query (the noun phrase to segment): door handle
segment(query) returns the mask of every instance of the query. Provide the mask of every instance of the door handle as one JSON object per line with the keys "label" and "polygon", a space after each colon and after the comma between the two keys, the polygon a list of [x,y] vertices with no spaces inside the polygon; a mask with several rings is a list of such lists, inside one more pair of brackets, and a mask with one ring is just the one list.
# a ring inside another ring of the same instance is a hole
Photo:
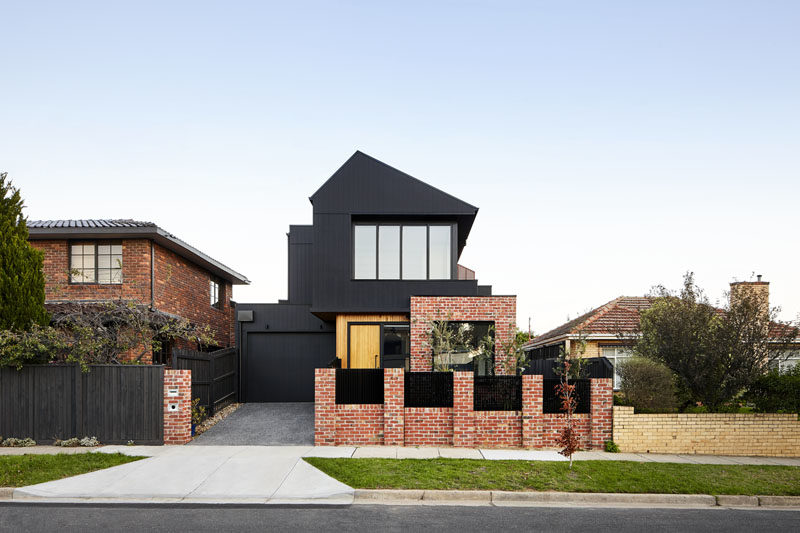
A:
{"label": "door handle", "polygon": [[375,368],[380,368],[379,363],[379,354],[376,354],[375,357]]}

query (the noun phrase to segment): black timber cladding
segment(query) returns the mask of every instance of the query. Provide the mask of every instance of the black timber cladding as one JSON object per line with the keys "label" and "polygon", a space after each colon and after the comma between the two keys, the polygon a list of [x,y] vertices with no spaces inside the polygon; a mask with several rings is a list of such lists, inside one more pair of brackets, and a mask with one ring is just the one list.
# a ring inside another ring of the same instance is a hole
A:
{"label": "black timber cladding", "polygon": [[309,225],[300,226],[292,225],[288,234],[288,301],[294,304],[311,304],[312,298],[313,252],[313,227]]}

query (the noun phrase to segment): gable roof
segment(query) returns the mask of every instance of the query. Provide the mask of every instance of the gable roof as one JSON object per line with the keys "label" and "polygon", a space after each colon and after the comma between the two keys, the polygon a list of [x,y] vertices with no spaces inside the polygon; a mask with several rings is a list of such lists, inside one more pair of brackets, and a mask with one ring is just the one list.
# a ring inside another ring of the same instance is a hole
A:
{"label": "gable roof", "polygon": [[70,220],[41,220],[27,221],[30,240],[56,239],[79,239],[140,238],[149,239],[170,250],[219,277],[235,284],[249,284],[249,280],[243,275],[207,255],[151,222],[128,219],[86,219]]}
{"label": "gable roof", "polygon": [[478,208],[370,156],[357,150],[309,199],[313,205],[315,213],[336,213],[394,218],[415,216],[429,218],[440,217],[457,221],[459,234],[459,250],[465,245],[467,237],[474,221]]}

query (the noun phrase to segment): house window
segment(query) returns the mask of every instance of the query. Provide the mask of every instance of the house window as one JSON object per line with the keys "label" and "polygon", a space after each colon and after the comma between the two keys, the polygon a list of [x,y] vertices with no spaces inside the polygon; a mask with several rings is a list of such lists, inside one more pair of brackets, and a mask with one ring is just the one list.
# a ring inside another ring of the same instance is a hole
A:
{"label": "house window", "polygon": [[218,308],[220,307],[219,294],[219,283],[212,278],[210,281],[210,303],[212,307]]}
{"label": "house window", "polygon": [[380,279],[385,280],[448,280],[452,278],[452,241],[453,225],[397,224],[355,224],[353,232],[354,241],[353,250],[353,274],[355,279],[366,280]]}
{"label": "house window", "polygon": [[[450,361],[446,364],[450,369],[458,371],[473,371],[479,376],[493,375],[495,352],[494,345],[495,331],[494,322],[488,321],[450,321],[447,325],[451,332],[452,340],[455,344],[452,353],[444,357]],[[484,351],[488,347],[488,352]]]}
{"label": "house window", "polygon": [[122,284],[122,245],[118,243],[98,242],[85,242],[70,244],[70,283]]}
{"label": "house window", "polygon": [[611,346],[609,347],[602,347],[602,356],[609,360],[614,369],[613,388],[615,390],[619,390],[621,383],[620,377],[618,373],[618,364],[626,360],[632,356],[632,353],[630,347],[620,346]]}
{"label": "house window", "polygon": [[771,367],[776,368],[782,373],[787,372],[799,365],[800,365],[800,353],[796,350],[788,350],[772,362]]}

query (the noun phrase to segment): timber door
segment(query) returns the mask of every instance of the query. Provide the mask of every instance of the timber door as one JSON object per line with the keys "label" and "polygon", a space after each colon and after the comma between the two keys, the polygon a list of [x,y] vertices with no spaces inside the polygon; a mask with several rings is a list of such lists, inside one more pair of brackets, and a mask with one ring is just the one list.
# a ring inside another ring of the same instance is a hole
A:
{"label": "timber door", "polygon": [[381,327],[379,324],[371,325],[349,324],[349,368],[380,368],[380,355],[381,351],[380,340],[380,335]]}

